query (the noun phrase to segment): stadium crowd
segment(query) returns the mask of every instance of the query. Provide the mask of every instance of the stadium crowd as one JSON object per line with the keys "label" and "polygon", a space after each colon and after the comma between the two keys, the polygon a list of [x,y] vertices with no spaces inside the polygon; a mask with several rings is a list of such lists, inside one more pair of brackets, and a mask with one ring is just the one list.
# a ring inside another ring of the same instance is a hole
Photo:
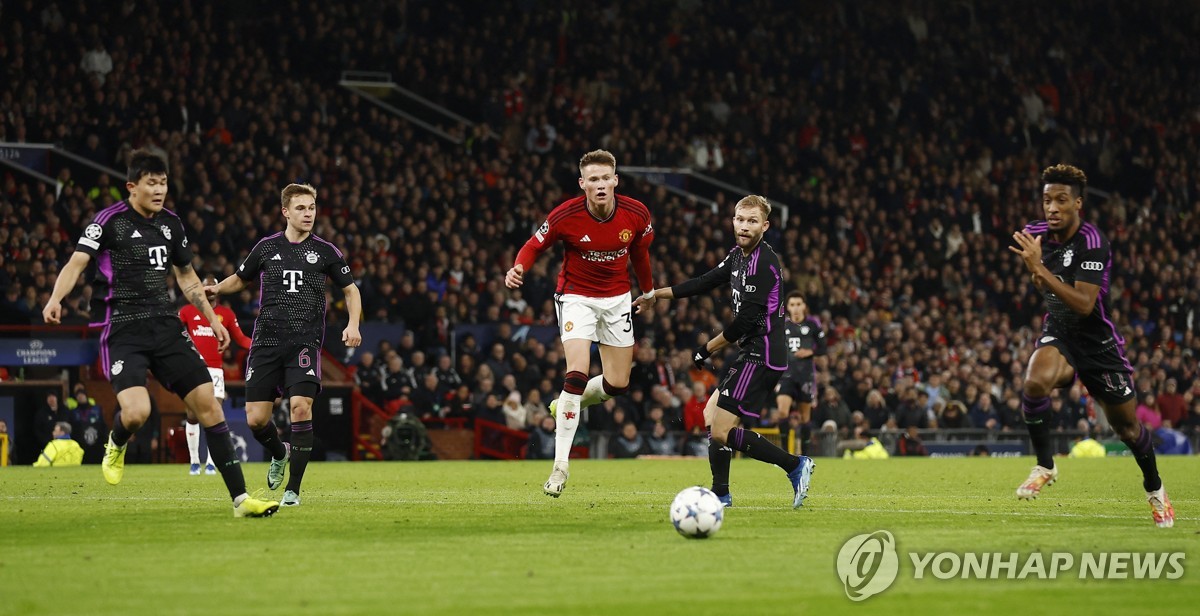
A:
{"label": "stadium crowd", "polygon": [[[1022,431],[1019,384],[1041,320],[1042,303],[1008,246],[1010,233],[1040,216],[1039,170],[1055,162],[1072,162],[1090,174],[1084,217],[1102,228],[1113,245],[1112,314],[1127,343],[1146,422],[1200,431],[1199,315],[1200,307],[1200,98],[1184,85],[1200,81],[1200,18],[1194,10],[1161,0],[1151,9],[1119,3],[926,3],[656,2],[598,5],[571,1],[552,11],[535,2],[460,6],[422,1],[337,3],[291,0],[282,7],[240,2],[23,2],[0,9],[0,57],[8,87],[0,89],[0,142],[54,143],[114,170],[133,147],[158,148],[171,161],[171,204],[190,229],[199,271],[226,277],[258,238],[279,229],[278,190],[294,179],[317,185],[321,210],[316,232],[344,249],[362,293],[366,320],[404,324],[406,335],[350,357],[327,335],[332,354],[355,366],[363,392],[382,403],[409,403],[428,416],[484,417],[532,431],[534,456],[547,404],[561,386],[561,352],[553,345],[511,338],[514,326],[554,325],[553,294],[559,259],[539,261],[520,291],[505,291],[501,280],[519,247],[555,204],[578,193],[576,160],[598,146],[614,151],[620,165],[688,166],[787,206],[787,223],[778,215],[766,238],[785,260],[790,287],[801,290],[829,333],[814,418],[853,438],[858,430],[961,427]],[[630,394],[590,410],[588,428],[616,434],[610,454],[690,451],[704,429],[696,414],[716,377],[692,367],[688,350],[731,320],[723,295],[666,303],[634,322],[639,341]],[[0,189],[0,306],[5,322],[37,322],[56,274],[94,213],[123,196],[120,178],[77,179],[63,171],[63,192],[6,171]],[[651,250],[657,284],[676,283],[716,265],[731,245],[727,219],[736,194],[686,199],[625,174],[622,189],[651,207],[658,239]],[[340,71],[389,71],[395,81],[479,123],[444,127],[463,143],[444,141],[336,86]],[[1076,384],[1054,401],[1060,428],[1104,428],[1102,416]],[[452,335],[459,324],[497,323],[497,342],[485,349]],[[90,288],[82,284],[64,305],[72,323],[89,321]],[[247,290],[229,302],[249,327],[256,297]],[[237,354],[229,354],[226,372],[238,377]]]}

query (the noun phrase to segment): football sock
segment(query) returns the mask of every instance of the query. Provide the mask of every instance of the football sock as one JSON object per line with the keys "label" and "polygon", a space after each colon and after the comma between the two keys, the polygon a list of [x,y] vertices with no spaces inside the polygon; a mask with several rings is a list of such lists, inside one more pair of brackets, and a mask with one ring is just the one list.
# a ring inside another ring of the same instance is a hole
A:
{"label": "football sock", "polygon": [[231,497],[235,498],[246,493],[244,477],[236,454],[229,426],[223,421],[213,426],[205,428],[209,452],[215,462],[215,466],[220,472]]}
{"label": "football sock", "polygon": [[729,447],[721,445],[712,440],[710,432],[708,449],[710,466],[713,478],[712,489],[719,497],[729,494],[729,477],[732,455],[732,451]]}
{"label": "football sock", "polygon": [[199,438],[200,428],[199,424],[185,421],[185,432],[186,440],[189,452],[190,464],[199,464]]}
{"label": "football sock", "polygon": [[628,390],[628,387],[618,388],[607,382],[602,375],[597,375],[589,380],[582,394],[580,408],[582,409],[607,400],[624,393]]}
{"label": "football sock", "polygon": [[801,448],[798,453],[802,454],[809,449],[812,432],[811,422],[804,422],[800,427],[800,442]]}
{"label": "football sock", "polygon": [[113,428],[111,432],[111,437],[114,445],[121,447],[125,446],[132,436],[132,432],[124,426],[122,415],[118,412],[114,417]]}
{"label": "football sock", "polygon": [[1054,469],[1054,453],[1048,420],[1050,416],[1050,397],[1032,398],[1023,393],[1021,398],[1023,414],[1037,460],[1037,464],[1047,469]]}
{"label": "football sock", "polygon": [[[299,494],[301,484],[305,470],[310,458],[313,446],[314,438],[311,420],[292,422],[290,442],[291,442],[291,453],[288,483],[286,489]],[[283,455],[281,453],[277,459],[282,459]]]}
{"label": "football sock", "polygon": [[1150,431],[1141,425],[1139,435],[1136,439],[1130,440],[1121,439],[1133,454],[1137,463],[1143,472],[1143,486],[1146,492],[1156,491],[1162,487],[1162,482],[1157,470],[1155,453],[1153,448]]}
{"label": "football sock", "polygon": [[[251,431],[254,437],[274,459],[279,460],[283,459],[286,454],[285,446],[278,436],[278,431],[276,426],[273,421],[268,421],[266,425]],[[296,428],[293,425],[293,434]]]}
{"label": "football sock", "polygon": [[799,457],[790,454],[764,438],[756,432],[739,427],[735,427],[729,431],[726,441],[731,448],[744,453],[754,459],[776,465],[788,472],[795,470],[800,463]]}
{"label": "football sock", "polygon": [[565,391],[560,394],[556,411],[555,440],[555,462],[568,462],[571,449],[580,419],[580,395],[568,393]]}

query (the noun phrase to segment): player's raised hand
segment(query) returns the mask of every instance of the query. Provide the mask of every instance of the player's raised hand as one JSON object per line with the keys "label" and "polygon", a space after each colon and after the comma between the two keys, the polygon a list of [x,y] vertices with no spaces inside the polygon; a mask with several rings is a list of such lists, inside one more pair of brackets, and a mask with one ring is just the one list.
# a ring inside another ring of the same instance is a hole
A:
{"label": "player's raised hand", "polygon": [[215,285],[207,285],[203,286],[203,291],[206,297],[210,303],[214,300],[219,296],[218,289],[218,285],[214,284]]}
{"label": "player's raised hand", "polygon": [[44,322],[50,324],[60,324],[61,309],[61,305],[59,301],[49,300],[43,310],[43,314]]}
{"label": "player's raised hand", "polygon": [[231,338],[227,330],[219,320],[209,323],[218,342],[218,351],[223,353],[229,346]]}
{"label": "player's raised hand", "polygon": [[1021,256],[1026,266],[1030,272],[1035,272],[1037,267],[1041,265],[1042,255],[1042,247],[1041,236],[1035,237],[1024,231],[1019,231],[1013,233],[1013,238],[1018,246],[1008,246],[1009,250]]}
{"label": "player's raised hand", "polygon": [[506,287],[513,289],[520,287],[523,283],[524,266],[520,264],[516,264],[506,273],[505,280]]}
{"label": "player's raised hand", "polygon": [[362,339],[358,327],[354,325],[348,325],[344,330],[342,336],[342,342],[349,348],[355,348],[361,345]]}

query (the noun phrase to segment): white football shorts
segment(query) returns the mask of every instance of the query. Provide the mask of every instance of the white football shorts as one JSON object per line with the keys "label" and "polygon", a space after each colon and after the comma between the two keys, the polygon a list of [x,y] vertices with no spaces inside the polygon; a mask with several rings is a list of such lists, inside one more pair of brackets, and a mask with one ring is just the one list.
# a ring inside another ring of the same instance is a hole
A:
{"label": "white football shorts", "polygon": [[571,294],[557,296],[556,303],[561,339],[565,341],[575,339],[585,339],[615,347],[630,347],[634,345],[634,337],[632,319],[632,303],[630,294],[626,293],[618,296],[603,298],[597,298]]}

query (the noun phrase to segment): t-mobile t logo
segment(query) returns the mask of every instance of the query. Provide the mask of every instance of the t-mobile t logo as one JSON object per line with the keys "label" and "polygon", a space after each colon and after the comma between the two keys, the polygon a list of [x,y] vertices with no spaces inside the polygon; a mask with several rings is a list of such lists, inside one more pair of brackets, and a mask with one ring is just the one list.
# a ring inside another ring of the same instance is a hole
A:
{"label": "t-mobile t logo", "polygon": [[164,270],[167,259],[167,246],[148,246],[149,256],[149,262],[157,270]]}
{"label": "t-mobile t logo", "polygon": [[299,291],[299,287],[303,285],[303,270],[284,270],[283,275],[284,283],[287,288],[287,292],[291,293],[295,293]]}

